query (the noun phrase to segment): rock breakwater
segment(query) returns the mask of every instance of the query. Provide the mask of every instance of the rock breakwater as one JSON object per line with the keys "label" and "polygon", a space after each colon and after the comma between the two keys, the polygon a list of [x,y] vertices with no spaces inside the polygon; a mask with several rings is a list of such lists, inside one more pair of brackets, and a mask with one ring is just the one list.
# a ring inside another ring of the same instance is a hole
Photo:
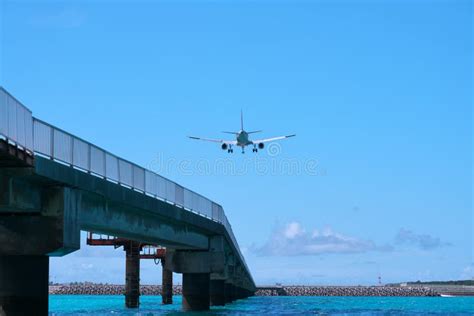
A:
{"label": "rock breakwater", "polygon": [[[428,287],[406,287],[384,286],[284,286],[280,287],[260,287],[255,294],[257,296],[439,296],[438,292]],[[124,285],[101,284],[87,283],[80,283],[76,284],[50,285],[49,289],[49,293],[53,295],[124,295],[125,289]],[[141,295],[161,295],[161,285],[141,285],[140,289]],[[182,295],[182,288],[180,284],[173,286],[173,295]]]}
{"label": "rock breakwater", "polygon": [[285,286],[287,287],[261,288],[256,292],[255,296],[439,296],[439,294],[433,290],[427,287],[398,287],[376,286]]}
{"label": "rock breakwater", "polygon": [[[124,295],[125,291],[125,285],[101,284],[85,283],[87,284],[76,284],[54,285],[49,285],[49,294],[54,295]],[[140,285],[140,291],[141,295],[161,295],[161,285]],[[173,286],[173,295],[182,295],[181,286]]]}

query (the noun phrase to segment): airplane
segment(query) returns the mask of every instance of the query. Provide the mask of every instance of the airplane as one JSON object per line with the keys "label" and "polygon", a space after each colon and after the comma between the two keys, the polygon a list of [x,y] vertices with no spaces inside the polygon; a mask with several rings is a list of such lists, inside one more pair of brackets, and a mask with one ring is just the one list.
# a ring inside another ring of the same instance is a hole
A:
{"label": "airplane", "polygon": [[235,135],[236,140],[232,140],[212,139],[189,136],[188,137],[195,140],[199,140],[211,142],[220,143],[222,150],[227,150],[228,153],[233,153],[233,146],[237,146],[242,148],[242,154],[246,153],[245,152],[245,147],[253,145],[253,152],[257,153],[259,149],[264,149],[266,143],[284,139],[296,136],[295,134],[286,136],[282,136],[256,140],[253,141],[249,139],[249,135],[262,132],[261,130],[248,132],[244,130],[243,116],[243,112],[241,110],[241,128],[239,132],[230,132],[224,131],[223,133]]}

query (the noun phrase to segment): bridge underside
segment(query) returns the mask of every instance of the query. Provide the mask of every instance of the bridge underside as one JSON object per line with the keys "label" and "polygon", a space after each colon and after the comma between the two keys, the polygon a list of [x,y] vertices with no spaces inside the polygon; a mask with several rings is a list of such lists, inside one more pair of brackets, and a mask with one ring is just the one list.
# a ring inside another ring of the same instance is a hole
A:
{"label": "bridge underside", "polygon": [[222,305],[236,299],[251,296],[255,291],[255,285],[227,232],[221,224],[165,202],[106,180],[48,159],[31,155],[0,140],[0,246],[0,316],[3,310],[8,315],[48,315],[48,288],[49,256],[62,256],[80,249],[80,230],[111,235],[142,243],[161,245],[167,248],[163,267],[167,272],[183,273],[183,310],[206,310],[211,305]]}

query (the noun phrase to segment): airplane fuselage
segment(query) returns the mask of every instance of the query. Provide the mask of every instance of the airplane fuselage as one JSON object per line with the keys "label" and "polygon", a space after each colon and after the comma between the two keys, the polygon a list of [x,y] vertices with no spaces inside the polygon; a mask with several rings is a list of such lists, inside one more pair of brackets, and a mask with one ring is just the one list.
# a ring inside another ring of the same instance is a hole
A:
{"label": "airplane fuselage", "polygon": [[236,138],[237,144],[237,146],[244,147],[253,143],[249,141],[249,134],[243,130],[238,133]]}

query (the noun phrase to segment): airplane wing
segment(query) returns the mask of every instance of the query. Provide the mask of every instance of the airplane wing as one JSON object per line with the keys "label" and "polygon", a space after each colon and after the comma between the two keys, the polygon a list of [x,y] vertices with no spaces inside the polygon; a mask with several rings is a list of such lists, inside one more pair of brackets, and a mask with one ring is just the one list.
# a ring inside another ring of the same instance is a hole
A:
{"label": "airplane wing", "polygon": [[291,137],[295,137],[296,136],[294,133],[293,135],[283,136],[276,137],[264,139],[257,140],[253,140],[252,143],[253,144],[265,143],[279,140],[286,139]]}
{"label": "airplane wing", "polygon": [[200,140],[205,141],[218,143],[222,144],[235,145],[237,144],[237,141],[230,141],[226,140],[212,139],[196,137],[192,136],[187,136],[190,138],[196,140]]}

